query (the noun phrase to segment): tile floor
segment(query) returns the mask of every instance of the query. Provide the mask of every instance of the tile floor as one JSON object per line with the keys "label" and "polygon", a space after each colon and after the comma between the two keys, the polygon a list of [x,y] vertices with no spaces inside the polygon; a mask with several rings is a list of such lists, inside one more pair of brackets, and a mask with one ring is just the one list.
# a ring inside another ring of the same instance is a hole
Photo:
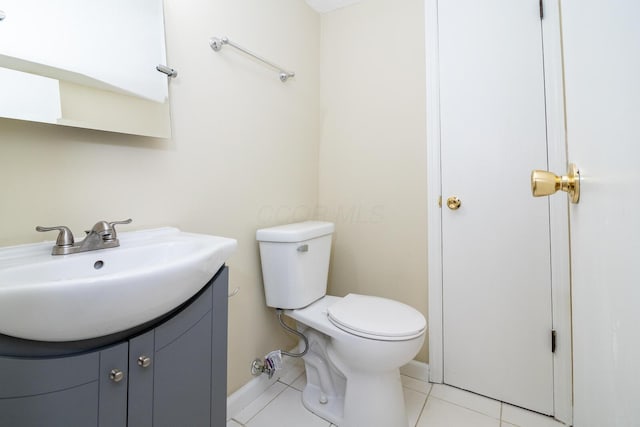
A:
{"label": "tile floor", "polygon": [[[439,384],[431,384],[403,375],[402,379],[409,420],[409,427],[564,427],[564,425],[548,417],[455,388]],[[249,405],[227,422],[227,427],[336,427],[330,423],[306,410],[301,403],[301,392],[306,383],[303,366],[297,365]]]}

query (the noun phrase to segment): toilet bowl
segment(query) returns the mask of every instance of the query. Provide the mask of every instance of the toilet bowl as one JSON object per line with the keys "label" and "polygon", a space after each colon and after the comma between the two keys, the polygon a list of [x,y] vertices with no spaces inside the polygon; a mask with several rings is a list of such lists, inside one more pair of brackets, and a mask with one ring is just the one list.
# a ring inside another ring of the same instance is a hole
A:
{"label": "toilet bowl", "polygon": [[309,349],[303,357],[308,382],[302,394],[303,403],[306,408],[340,427],[399,427],[408,425],[399,368],[414,358],[425,340],[426,320],[422,314],[408,305],[389,299],[352,293],[342,297],[326,295],[326,287],[333,223],[310,221],[258,230],[257,237],[259,241],[267,305],[285,310],[285,314],[296,321],[299,329],[308,339]]}
{"label": "toilet bowl", "polygon": [[[399,336],[400,324],[394,336],[373,338],[356,335],[337,326],[329,317],[330,308],[337,305],[344,310],[350,305],[343,303],[343,298],[328,295],[302,309],[285,311],[285,314],[297,321],[300,328],[305,334],[313,336],[308,354],[303,357],[307,374],[307,385],[303,393],[303,403],[306,408],[340,427],[368,426],[373,427],[403,426],[408,424],[400,376],[399,367],[407,363],[415,357],[424,342],[424,319],[420,313],[407,306],[408,312],[416,315],[415,322],[407,324],[406,337]],[[383,300],[396,309],[403,307],[393,300]],[[318,368],[318,357],[327,365],[326,369]],[[369,297],[358,295],[364,303]],[[344,298],[355,296],[351,294]]]}

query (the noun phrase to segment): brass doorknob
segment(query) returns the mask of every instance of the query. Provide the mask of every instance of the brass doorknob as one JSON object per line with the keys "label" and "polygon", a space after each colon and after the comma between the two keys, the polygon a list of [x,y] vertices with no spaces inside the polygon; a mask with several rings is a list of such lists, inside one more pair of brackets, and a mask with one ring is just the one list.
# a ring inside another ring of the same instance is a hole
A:
{"label": "brass doorknob", "polygon": [[551,195],[555,193],[559,190],[567,192],[572,203],[578,203],[580,196],[580,173],[575,164],[569,164],[569,170],[567,176],[558,176],[551,172],[540,170],[534,170],[531,174],[531,189],[533,197],[538,197]]}
{"label": "brass doorknob", "polygon": [[461,200],[456,196],[452,196],[447,199],[447,207],[452,210],[457,210],[461,205]]}

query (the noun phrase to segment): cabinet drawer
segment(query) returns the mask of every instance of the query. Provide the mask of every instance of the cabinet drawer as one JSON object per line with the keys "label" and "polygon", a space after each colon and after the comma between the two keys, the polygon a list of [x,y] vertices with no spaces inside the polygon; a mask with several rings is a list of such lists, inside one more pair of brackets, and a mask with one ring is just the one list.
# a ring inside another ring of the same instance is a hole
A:
{"label": "cabinet drawer", "polygon": [[69,357],[39,359],[0,357],[0,399],[6,398],[26,396],[48,393],[71,388],[94,381],[98,380],[99,356],[96,352]]}

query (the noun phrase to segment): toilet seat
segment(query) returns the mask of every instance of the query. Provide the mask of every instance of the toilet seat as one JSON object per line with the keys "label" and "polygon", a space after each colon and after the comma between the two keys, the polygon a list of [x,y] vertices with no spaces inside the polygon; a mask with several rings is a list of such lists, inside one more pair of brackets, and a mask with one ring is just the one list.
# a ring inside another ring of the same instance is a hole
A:
{"label": "toilet seat", "polygon": [[365,295],[353,294],[348,295],[331,305],[327,309],[327,315],[332,324],[344,331],[354,335],[366,338],[385,341],[396,341],[412,339],[424,334],[426,326],[426,321],[423,315],[411,306],[389,299]]}

